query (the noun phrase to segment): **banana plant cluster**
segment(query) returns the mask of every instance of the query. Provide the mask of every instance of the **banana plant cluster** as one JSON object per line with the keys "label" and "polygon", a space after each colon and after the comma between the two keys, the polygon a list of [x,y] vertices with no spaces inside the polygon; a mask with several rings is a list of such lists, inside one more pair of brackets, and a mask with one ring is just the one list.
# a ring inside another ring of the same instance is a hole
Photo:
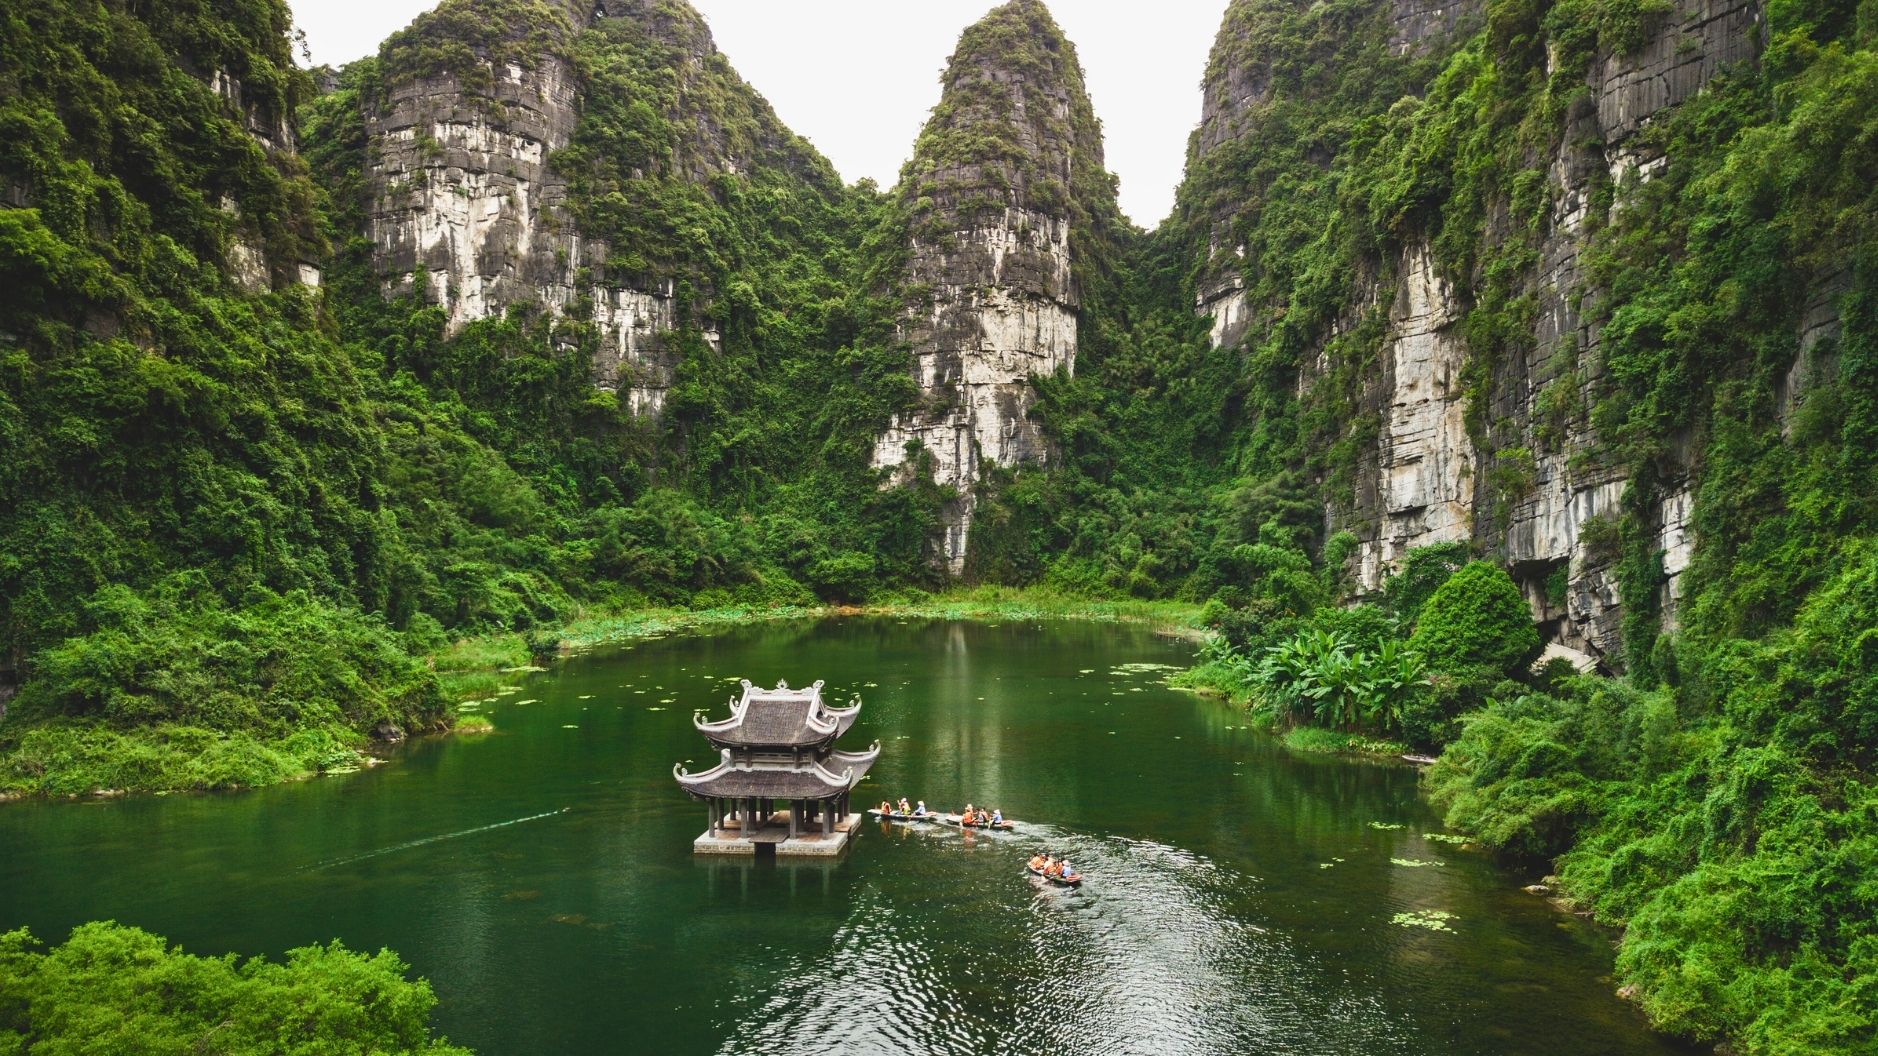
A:
{"label": "banana plant cluster", "polygon": [[1380,639],[1363,648],[1337,632],[1313,628],[1266,649],[1256,662],[1240,657],[1247,681],[1281,717],[1349,732],[1368,731],[1390,734],[1398,729],[1405,699],[1428,684],[1426,664],[1420,654],[1398,639]]}

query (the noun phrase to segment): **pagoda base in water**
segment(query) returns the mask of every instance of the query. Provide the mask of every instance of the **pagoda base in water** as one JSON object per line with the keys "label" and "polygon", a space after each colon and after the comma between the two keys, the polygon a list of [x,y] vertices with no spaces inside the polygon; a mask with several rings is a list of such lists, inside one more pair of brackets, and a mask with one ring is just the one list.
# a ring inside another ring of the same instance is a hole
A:
{"label": "pagoda base in water", "polygon": [[778,856],[829,857],[839,855],[846,849],[862,820],[861,815],[852,813],[836,821],[830,833],[800,829],[791,837],[787,810],[772,813],[754,834],[745,834],[736,819],[727,820],[722,827],[707,830],[693,842],[694,853],[705,854],[755,856],[773,854]]}

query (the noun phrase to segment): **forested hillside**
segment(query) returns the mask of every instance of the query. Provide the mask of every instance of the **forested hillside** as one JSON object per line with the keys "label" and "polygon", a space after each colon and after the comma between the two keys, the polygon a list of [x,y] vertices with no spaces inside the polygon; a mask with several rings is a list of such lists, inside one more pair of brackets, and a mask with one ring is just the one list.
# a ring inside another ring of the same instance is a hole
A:
{"label": "forested hillside", "polygon": [[1217,633],[1196,676],[1283,727],[1308,724],[1439,753],[1426,785],[1453,825],[1504,851],[1555,859],[1562,896],[1624,930],[1618,980],[1665,1029],[1763,1054],[1878,1047],[1878,307],[1878,8],[1873,0],[1233,0],[1215,45],[1175,215],[1152,233],[1122,223],[1075,51],[1037,0],[1011,0],[965,33],[898,188],[848,185],[737,76],[682,0],[448,0],[345,70],[296,69],[284,3],[0,3],[0,792],[247,786],[352,764],[364,738],[446,728],[452,714],[434,663],[454,639],[503,631],[552,654],[557,630],[580,614],[867,601],[963,584],[1193,603]]}

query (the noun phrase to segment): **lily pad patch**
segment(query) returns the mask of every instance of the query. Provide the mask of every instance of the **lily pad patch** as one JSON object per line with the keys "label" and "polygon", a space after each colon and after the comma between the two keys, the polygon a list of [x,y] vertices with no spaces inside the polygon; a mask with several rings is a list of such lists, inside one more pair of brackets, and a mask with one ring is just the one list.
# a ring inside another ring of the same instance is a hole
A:
{"label": "lily pad patch", "polygon": [[1391,922],[1397,926],[1422,928],[1433,931],[1454,931],[1446,922],[1458,919],[1454,914],[1440,910],[1417,910],[1397,913],[1391,918]]}

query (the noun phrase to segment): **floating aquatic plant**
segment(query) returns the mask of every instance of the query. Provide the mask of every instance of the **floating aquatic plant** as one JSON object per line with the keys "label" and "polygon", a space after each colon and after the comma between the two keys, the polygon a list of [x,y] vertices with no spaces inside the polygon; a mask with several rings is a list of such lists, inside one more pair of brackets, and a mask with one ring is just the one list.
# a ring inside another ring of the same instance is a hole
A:
{"label": "floating aquatic plant", "polygon": [[1391,862],[1397,866],[1410,867],[1441,866],[1445,864],[1439,861],[1391,857]]}
{"label": "floating aquatic plant", "polygon": [[1391,823],[1372,821],[1368,823],[1370,828],[1381,830],[1400,830],[1405,828],[1405,825],[1400,823]]}
{"label": "floating aquatic plant", "polygon": [[546,667],[531,665],[520,665],[501,669],[502,673],[537,673],[546,671]]}
{"label": "floating aquatic plant", "polygon": [[1448,926],[1447,921],[1458,919],[1454,914],[1439,910],[1418,910],[1396,913],[1391,919],[1391,923],[1405,927],[1417,927],[1435,931],[1454,931]]}
{"label": "floating aquatic plant", "polygon": [[1462,845],[1470,842],[1470,837],[1462,835],[1439,833],[1425,833],[1423,837],[1429,840],[1452,845]]}
{"label": "floating aquatic plant", "polygon": [[667,709],[661,706],[648,706],[645,710],[652,712],[661,712],[667,710]]}
{"label": "floating aquatic plant", "polygon": [[560,727],[563,729],[578,729],[578,725],[574,724],[564,724]]}
{"label": "floating aquatic plant", "polygon": [[517,706],[527,705],[540,702],[534,698],[515,701],[514,704]]}

